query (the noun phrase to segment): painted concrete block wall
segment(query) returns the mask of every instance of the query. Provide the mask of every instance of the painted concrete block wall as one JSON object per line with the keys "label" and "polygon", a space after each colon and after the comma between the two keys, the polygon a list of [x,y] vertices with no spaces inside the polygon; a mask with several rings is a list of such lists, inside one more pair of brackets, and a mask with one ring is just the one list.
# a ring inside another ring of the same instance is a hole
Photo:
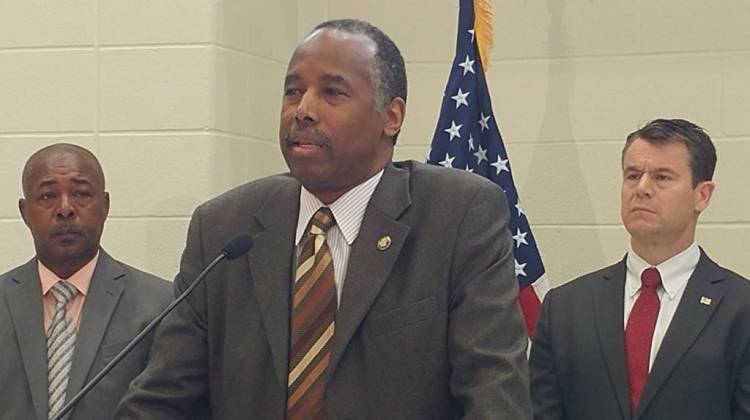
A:
{"label": "painted concrete block wall", "polygon": [[[166,277],[174,276],[189,216],[197,204],[237,184],[285,169],[276,141],[283,74],[293,47],[315,24],[327,18],[355,17],[373,21],[395,39],[407,60],[410,88],[406,122],[395,157],[423,160],[433,132],[454,49],[458,2],[451,0],[284,0],[267,3],[255,0],[70,0],[63,3],[40,0],[0,2],[0,140],[0,234],[9,240],[0,242],[0,272],[25,261],[33,254],[30,238],[16,210],[22,164],[32,151],[52,142],[67,141],[88,146],[102,159],[113,203],[103,245],[120,259]],[[620,258],[627,249],[627,236],[619,221],[620,150],[626,134],[656,117],[684,117],[699,123],[711,133],[718,147],[717,193],[699,228],[698,240],[716,260],[748,276],[750,265],[742,250],[750,240],[750,200],[747,193],[750,140],[750,3],[743,0],[596,0],[494,0],[495,46],[488,75],[496,117],[501,127],[525,209],[531,219],[546,264],[550,283],[555,285]]]}

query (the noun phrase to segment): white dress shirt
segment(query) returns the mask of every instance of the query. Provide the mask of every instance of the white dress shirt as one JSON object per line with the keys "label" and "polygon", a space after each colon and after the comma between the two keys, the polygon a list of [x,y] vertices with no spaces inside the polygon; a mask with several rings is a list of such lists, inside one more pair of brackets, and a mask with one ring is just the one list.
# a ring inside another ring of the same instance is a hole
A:
{"label": "white dress shirt", "polygon": [[[332,212],[336,223],[328,232],[326,236],[326,241],[332,253],[337,297],[337,303],[340,304],[348,263],[351,247],[359,233],[367,206],[385,170],[382,170],[370,178],[348,191],[328,206]],[[308,225],[309,221],[318,209],[327,206],[302,186],[300,193],[300,207],[297,224],[295,242],[296,251],[292,272],[296,272],[297,260],[301,251],[300,242]]]}
{"label": "white dress shirt", "polygon": [[[652,367],[657,353],[682,297],[685,288],[690,277],[693,273],[700,257],[699,248],[694,241],[687,249],[656,266],[662,279],[661,284],[656,290],[660,301],[660,308],[652,340],[649,365],[649,372]],[[646,269],[652,267],[640,257],[631,249],[628,253],[626,261],[627,268],[624,299],[624,328],[626,328],[629,315],[640,293],[641,285],[641,273]]]}

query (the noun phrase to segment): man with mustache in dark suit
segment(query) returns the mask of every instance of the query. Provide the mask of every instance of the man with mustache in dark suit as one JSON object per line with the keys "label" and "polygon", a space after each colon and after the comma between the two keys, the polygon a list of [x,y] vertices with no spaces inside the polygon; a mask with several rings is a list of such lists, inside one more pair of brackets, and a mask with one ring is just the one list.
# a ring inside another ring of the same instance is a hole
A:
{"label": "man with mustache in dark suit", "polygon": [[158,332],[154,360],[134,383],[114,419],[172,420],[193,418],[195,412],[209,411],[213,420],[256,419],[529,419],[531,415],[525,352],[527,340],[518,304],[511,239],[507,227],[509,210],[502,190],[478,175],[412,162],[392,162],[394,146],[405,115],[406,79],[404,61],[394,43],[378,29],[362,21],[340,20],[322,23],[297,46],[286,71],[280,122],[280,147],[291,173],[251,181],[200,206],[194,214],[176,285],[182,291],[234,232],[244,230],[254,233],[254,245],[247,256],[219,266]]}

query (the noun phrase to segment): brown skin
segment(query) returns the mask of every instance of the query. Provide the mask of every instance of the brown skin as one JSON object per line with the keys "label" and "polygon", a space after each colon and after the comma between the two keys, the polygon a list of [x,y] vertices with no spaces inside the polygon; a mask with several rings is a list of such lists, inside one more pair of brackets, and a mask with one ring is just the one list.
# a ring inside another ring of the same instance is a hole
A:
{"label": "brown skin", "polygon": [[392,137],[400,130],[405,113],[405,102],[400,98],[395,98],[382,108],[378,107],[372,76],[376,44],[366,36],[349,33],[333,29],[322,29],[312,33],[297,47],[289,63],[285,81],[279,133],[281,150],[292,175],[322,202],[328,204],[381,170],[391,161],[393,154]]}
{"label": "brown skin", "polygon": [[104,191],[104,177],[98,164],[86,153],[76,148],[65,145],[60,145],[46,149],[32,157],[24,177],[24,198],[19,199],[19,208],[22,218],[32,234],[38,259],[47,267],[62,279],[67,279],[90,261],[98,251],[104,224],[108,214],[110,203],[109,194]]}
{"label": "brown skin", "polygon": [[623,158],[623,181],[621,191],[621,215],[624,225],[631,236],[631,246],[636,253],[654,266],[683,251],[693,243],[699,214],[709,205],[715,185],[712,181],[698,182],[694,188],[688,149],[683,143],[652,144],[638,137],[628,148]]}

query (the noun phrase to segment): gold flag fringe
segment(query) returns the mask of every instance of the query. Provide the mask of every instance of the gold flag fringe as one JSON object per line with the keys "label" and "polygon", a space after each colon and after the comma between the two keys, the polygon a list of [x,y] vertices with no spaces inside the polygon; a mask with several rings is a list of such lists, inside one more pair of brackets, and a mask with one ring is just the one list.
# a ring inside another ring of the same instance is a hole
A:
{"label": "gold flag fringe", "polygon": [[491,0],[473,0],[475,19],[474,26],[475,36],[482,65],[485,72],[488,71],[490,55],[494,45],[493,22],[493,17],[491,4]]}

